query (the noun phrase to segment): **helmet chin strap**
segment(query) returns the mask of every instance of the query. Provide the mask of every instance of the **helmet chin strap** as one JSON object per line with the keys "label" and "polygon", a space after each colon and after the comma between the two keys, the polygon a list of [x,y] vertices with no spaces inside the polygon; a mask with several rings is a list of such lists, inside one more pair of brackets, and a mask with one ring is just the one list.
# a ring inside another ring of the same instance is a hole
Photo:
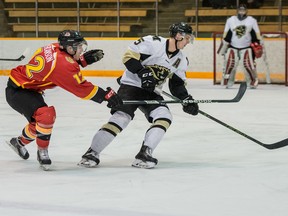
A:
{"label": "helmet chin strap", "polygon": [[178,49],[178,45],[177,47],[178,43],[178,42],[182,41],[184,38],[183,36],[181,40],[177,40],[175,36],[174,40],[175,38],[175,47],[177,51]]}

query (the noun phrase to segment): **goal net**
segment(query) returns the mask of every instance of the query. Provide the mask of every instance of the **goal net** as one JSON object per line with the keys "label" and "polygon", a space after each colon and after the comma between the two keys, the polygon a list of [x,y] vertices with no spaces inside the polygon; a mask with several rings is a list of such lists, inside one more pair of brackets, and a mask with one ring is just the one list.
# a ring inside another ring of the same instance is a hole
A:
{"label": "goal net", "polygon": [[[256,59],[256,66],[260,85],[261,84],[283,84],[288,86],[288,64],[288,55],[287,48],[288,44],[287,39],[287,34],[283,32],[261,32],[262,37],[264,46],[262,58]],[[213,78],[214,84],[220,84],[224,68],[224,56],[218,55],[216,50],[219,48],[223,34],[219,32],[213,32]],[[236,74],[235,82],[240,82],[245,79],[243,66],[240,61]]]}

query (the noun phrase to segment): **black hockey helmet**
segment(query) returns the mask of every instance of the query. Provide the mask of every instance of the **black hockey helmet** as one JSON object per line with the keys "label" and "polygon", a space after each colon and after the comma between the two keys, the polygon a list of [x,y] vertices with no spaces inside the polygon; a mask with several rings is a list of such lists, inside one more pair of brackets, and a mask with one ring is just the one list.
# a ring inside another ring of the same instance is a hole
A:
{"label": "black hockey helmet", "polygon": [[237,9],[237,16],[240,21],[244,20],[247,16],[247,6],[244,4],[240,4]]}
{"label": "black hockey helmet", "polygon": [[87,45],[87,42],[81,34],[80,32],[73,30],[65,30],[59,33],[58,40],[59,44],[65,48],[65,50],[67,46],[72,46],[74,51],[76,51],[78,45],[83,44]]}
{"label": "black hockey helmet", "polygon": [[186,23],[184,22],[179,22],[181,23],[176,23],[171,25],[169,29],[170,38],[171,37],[175,37],[177,33],[186,34],[188,34],[192,35],[193,33],[192,27]]}

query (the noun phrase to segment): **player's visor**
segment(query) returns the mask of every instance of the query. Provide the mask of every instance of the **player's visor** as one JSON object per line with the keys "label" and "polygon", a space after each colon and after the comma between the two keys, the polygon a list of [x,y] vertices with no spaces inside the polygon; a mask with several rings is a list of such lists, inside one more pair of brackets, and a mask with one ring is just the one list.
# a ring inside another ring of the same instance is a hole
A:
{"label": "player's visor", "polygon": [[87,49],[88,47],[87,41],[85,40],[80,41],[82,42],[77,42],[73,44],[73,50],[76,51],[80,49],[82,49],[84,53]]}
{"label": "player's visor", "polygon": [[182,35],[183,39],[187,40],[189,43],[193,44],[194,38],[195,38],[193,34],[189,34],[183,33]]}

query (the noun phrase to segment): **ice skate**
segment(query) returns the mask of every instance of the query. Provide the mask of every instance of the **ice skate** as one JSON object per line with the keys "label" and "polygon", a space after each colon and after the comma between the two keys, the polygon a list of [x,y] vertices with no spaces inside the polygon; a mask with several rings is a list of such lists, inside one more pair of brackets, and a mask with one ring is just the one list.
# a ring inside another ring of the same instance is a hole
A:
{"label": "ice skate", "polygon": [[157,159],[152,157],[152,149],[147,146],[142,145],[140,152],[135,156],[135,160],[132,164],[133,167],[142,168],[150,169],[153,168],[157,165],[158,161]]}
{"label": "ice skate", "polygon": [[252,89],[256,89],[259,83],[258,79],[254,79],[256,80],[250,82],[250,88]]}
{"label": "ice skate", "polygon": [[27,160],[29,158],[29,154],[27,150],[23,144],[21,142],[18,137],[14,137],[16,138],[12,138],[10,141],[6,141],[6,142],[19,156],[25,160]]}
{"label": "ice skate", "polygon": [[86,167],[87,168],[92,168],[96,167],[99,163],[100,162],[99,158],[99,154],[96,153],[98,152],[93,151],[90,147],[87,152],[83,155],[81,160],[78,164],[78,166]]}
{"label": "ice skate", "polygon": [[40,169],[41,168],[46,171],[49,170],[52,163],[49,157],[48,153],[48,149],[38,149],[37,154],[37,159],[40,165]]}

